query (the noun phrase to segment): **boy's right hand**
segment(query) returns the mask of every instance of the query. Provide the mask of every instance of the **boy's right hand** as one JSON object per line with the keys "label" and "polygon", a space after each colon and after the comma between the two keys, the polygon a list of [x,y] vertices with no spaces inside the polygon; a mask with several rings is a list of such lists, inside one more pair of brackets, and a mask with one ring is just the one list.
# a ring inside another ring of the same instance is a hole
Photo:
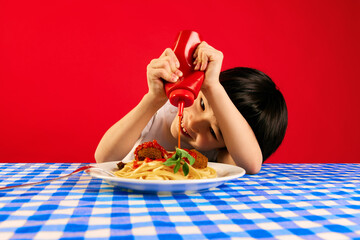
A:
{"label": "boy's right hand", "polygon": [[153,60],[148,64],[147,69],[147,79],[149,90],[149,94],[158,100],[166,101],[167,97],[164,88],[164,81],[171,82],[175,82],[184,74],[179,70],[180,64],[175,54],[172,49],[168,48],[161,54],[159,58]]}

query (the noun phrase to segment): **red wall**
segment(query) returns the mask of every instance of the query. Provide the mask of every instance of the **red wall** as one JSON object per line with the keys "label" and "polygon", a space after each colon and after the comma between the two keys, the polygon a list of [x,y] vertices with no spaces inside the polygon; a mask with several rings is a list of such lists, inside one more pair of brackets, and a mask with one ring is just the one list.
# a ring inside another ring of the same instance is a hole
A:
{"label": "red wall", "polygon": [[99,140],[106,129],[133,108],[147,90],[146,79],[146,66],[152,58],[160,56],[164,48],[171,46],[179,30],[192,29],[200,32],[207,42],[223,52],[225,57],[223,69],[236,66],[256,67],[271,76],[281,89],[286,99],[289,111],[289,125],[285,139],[278,151],[268,160],[273,163],[322,162],[360,162],[357,152],[359,148],[359,105],[360,1],[355,0],[329,1],[225,1],[171,1],[81,1],[0,1],[0,162],[94,162],[93,154]]}

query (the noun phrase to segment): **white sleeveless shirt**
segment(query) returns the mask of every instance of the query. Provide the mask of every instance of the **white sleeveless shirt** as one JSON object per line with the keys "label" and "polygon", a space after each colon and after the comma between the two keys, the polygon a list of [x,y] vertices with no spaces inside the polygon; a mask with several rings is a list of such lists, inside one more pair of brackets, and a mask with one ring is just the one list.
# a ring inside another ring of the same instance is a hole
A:
{"label": "white sleeveless shirt", "polygon": [[[123,160],[124,162],[128,162],[134,159],[134,152],[137,146],[145,142],[153,141],[154,139],[162,146],[168,151],[175,151],[175,147],[177,146],[177,141],[167,139],[170,127],[172,123],[178,112],[178,108],[170,104],[169,100],[165,105],[158,110],[150,120],[146,126],[143,130],[139,138],[136,142],[132,149]],[[205,151],[200,152],[209,158],[207,159],[212,162],[216,161],[218,153],[218,150]],[[188,149],[194,149],[190,144],[181,143],[181,147]]]}

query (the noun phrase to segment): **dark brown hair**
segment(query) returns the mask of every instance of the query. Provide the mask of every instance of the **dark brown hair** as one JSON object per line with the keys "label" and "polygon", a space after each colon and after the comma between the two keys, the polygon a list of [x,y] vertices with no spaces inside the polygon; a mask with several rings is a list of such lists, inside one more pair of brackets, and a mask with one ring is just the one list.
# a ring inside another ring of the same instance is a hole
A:
{"label": "dark brown hair", "polygon": [[285,100],[282,94],[270,77],[258,70],[244,67],[237,67],[221,72],[220,77],[220,82],[225,89],[228,95],[237,108],[247,121],[253,130],[261,149],[264,162],[279,147],[284,138],[288,122],[288,114]]}

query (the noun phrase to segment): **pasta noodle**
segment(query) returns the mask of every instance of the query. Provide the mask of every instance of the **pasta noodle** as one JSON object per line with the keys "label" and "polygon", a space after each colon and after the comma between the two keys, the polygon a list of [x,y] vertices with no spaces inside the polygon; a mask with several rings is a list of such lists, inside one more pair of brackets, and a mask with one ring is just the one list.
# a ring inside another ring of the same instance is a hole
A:
{"label": "pasta noodle", "polygon": [[175,152],[167,152],[162,146],[158,144],[156,140],[151,141],[153,142],[147,142],[143,143],[136,148],[134,153],[135,159],[131,162],[125,164],[119,161],[118,166],[119,170],[113,173],[118,177],[135,179],[152,180],[176,180],[199,179],[205,179],[217,177],[216,171],[212,168],[207,166],[208,160],[204,155],[194,149],[193,150],[189,150],[177,148]]}
{"label": "pasta noodle", "polygon": [[180,170],[174,174],[174,166],[166,166],[163,161],[159,160],[145,161],[137,161],[135,160],[125,164],[123,168],[113,173],[118,177],[135,179],[154,180],[181,180],[200,179],[204,179],[213,178],[217,177],[216,171],[212,168],[208,167],[201,169],[197,169],[189,165],[189,172],[186,177],[183,172]]}

